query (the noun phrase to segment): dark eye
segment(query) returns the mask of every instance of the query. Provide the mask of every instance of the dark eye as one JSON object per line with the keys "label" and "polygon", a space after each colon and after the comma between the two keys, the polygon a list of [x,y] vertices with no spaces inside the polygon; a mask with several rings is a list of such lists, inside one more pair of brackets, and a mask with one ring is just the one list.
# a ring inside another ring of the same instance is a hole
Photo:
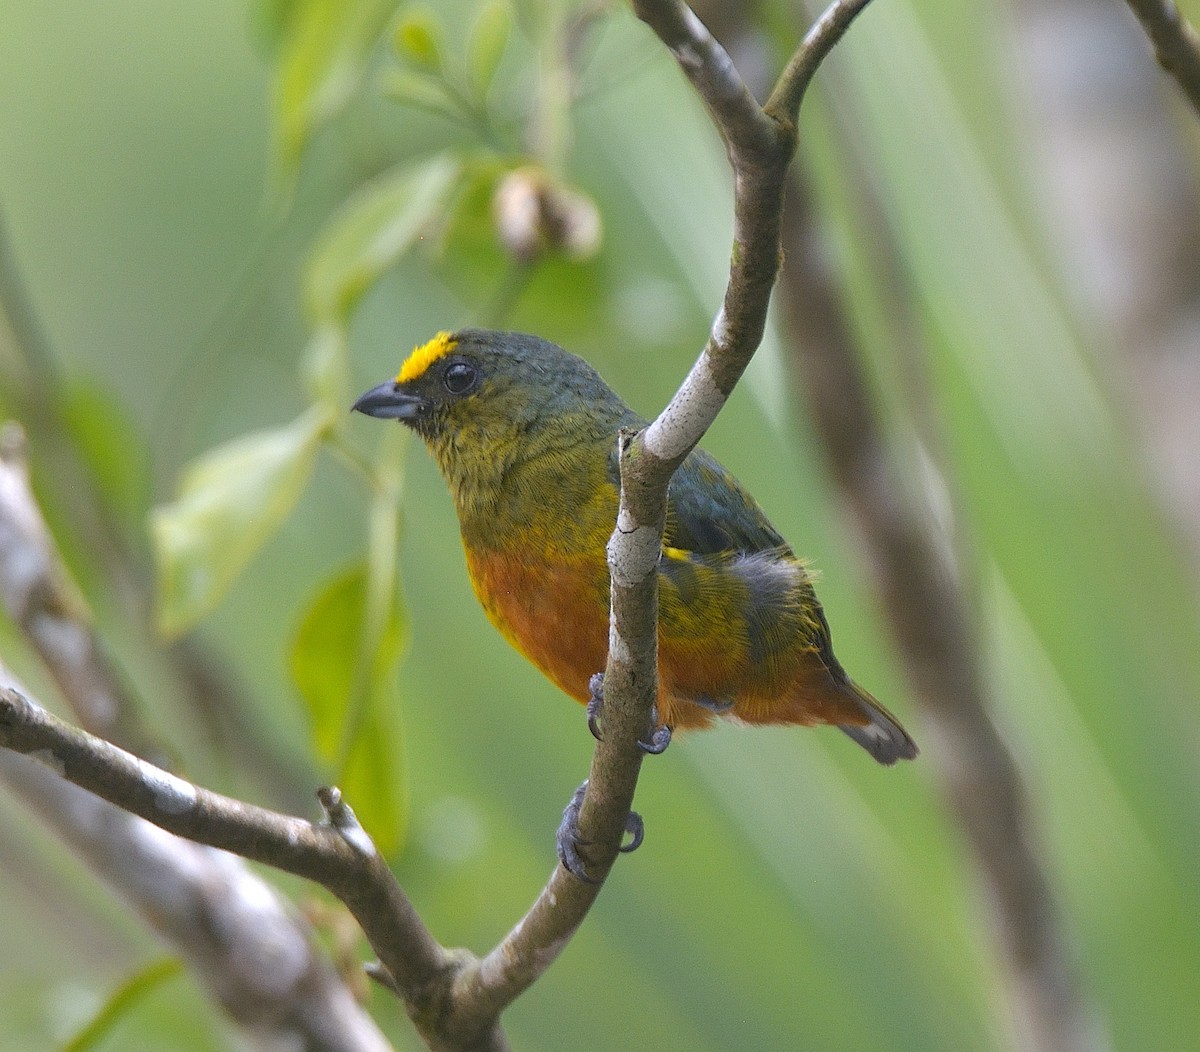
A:
{"label": "dark eye", "polygon": [[449,365],[444,374],[443,381],[445,387],[451,394],[458,395],[464,394],[476,384],[477,370],[475,366],[466,362],[456,362]]}

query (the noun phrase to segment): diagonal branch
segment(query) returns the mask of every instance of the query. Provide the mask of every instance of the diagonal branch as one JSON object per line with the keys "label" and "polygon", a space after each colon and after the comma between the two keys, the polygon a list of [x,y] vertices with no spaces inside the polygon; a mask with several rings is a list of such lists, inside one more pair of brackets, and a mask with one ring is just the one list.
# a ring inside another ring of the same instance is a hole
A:
{"label": "diagonal branch", "polygon": [[28,471],[24,430],[11,421],[0,428],[0,604],[30,641],[82,725],[94,733],[147,757],[161,752],[135,717],[136,707],[125,685],[107,658],[103,646],[89,618],[85,602],[72,583],[32,491]]}
{"label": "diagonal branch", "polygon": [[386,1052],[392,1047],[313,940],[311,929],[295,908],[233,855],[175,838],[149,823],[74,786],[43,765],[13,753],[0,753],[0,781],[67,844],[117,894],[135,908],[175,949],[255,1047],[266,1049],[296,1046],[339,1052]]}
{"label": "diagonal branch", "polygon": [[[0,685],[0,747],[32,757],[64,779],[174,835],[318,882],[339,898],[355,916],[394,985],[404,991],[406,1007],[426,1037],[430,1019],[438,1019],[447,984],[462,963],[459,957],[442,948],[431,936],[397,882],[388,865],[334,789],[321,791],[328,822],[320,824],[281,814],[203,789],[61,720],[13,688]],[[484,1044],[430,1040],[434,1049],[482,1048],[503,1050],[503,1041]]]}
{"label": "diagonal branch", "polygon": [[[171,943],[229,1016],[268,1045],[296,1040],[348,1052],[381,1052],[388,1044],[315,944],[308,926],[281,897],[237,858],[182,841],[170,842],[142,820],[87,797],[33,765],[3,758],[0,775],[94,870]],[[9,423],[0,431],[0,603],[27,637],[83,725],[151,756],[158,751],[139,723],[130,698],[89,621],[85,604],[73,587],[30,487],[21,428]],[[271,982],[264,982],[256,963],[272,959],[279,965]],[[18,684],[0,667],[0,684],[15,688]]]}
{"label": "diagonal branch", "polygon": [[[716,417],[761,341],[771,292],[779,267],[782,200],[786,171],[795,150],[797,108],[817,67],[866,0],[837,0],[800,47],[782,76],[771,111],[758,107],[724,51],[687,6],[677,0],[634,0],[635,13],[661,37],[706,105],[727,146],[734,177],[734,241],[729,282],[709,339],[683,385],[657,419],[640,433],[620,435],[621,498],[616,527],[609,542],[611,613],[608,662],[605,671],[604,737],[596,747],[578,820],[590,873],[604,878],[616,857],[634,795],[642,757],[636,742],[647,735],[657,691],[657,568],[670,478]],[[482,968],[511,969],[491,992],[499,999],[534,979],[561,950],[598,894],[600,884],[584,884],[559,867],[527,917],[483,963]]]}
{"label": "diagonal branch", "polygon": [[1143,26],[1153,45],[1158,62],[1179,84],[1195,110],[1200,116],[1200,35],[1179,11],[1173,0],[1127,0],[1128,4]]}
{"label": "diagonal branch", "polygon": [[[834,277],[822,255],[808,186],[797,179],[785,210],[785,254],[780,297],[808,412],[822,443],[833,480],[855,528],[908,679],[923,710],[927,734],[937,733],[940,746],[930,752],[949,804],[971,849],[990,903],[994,931],[1000,948],[1007,1006],[1019,1030],[1022,1049],[1082,1052],[1092,1047],[1100,1031],[1082,988],[1051,881],[1039,854],[1025,787],[1012,753],[991,719],[989,691],[956,553],[940,540],[928,496],[906,481],[879,414]],[[889,305],[896,341],[916,344],[906,273],[889,253],[888,221],[875,213],[879,265],[888,269],[883,286],[897,291]],[[922,431],[937,430],[931,417]]]}

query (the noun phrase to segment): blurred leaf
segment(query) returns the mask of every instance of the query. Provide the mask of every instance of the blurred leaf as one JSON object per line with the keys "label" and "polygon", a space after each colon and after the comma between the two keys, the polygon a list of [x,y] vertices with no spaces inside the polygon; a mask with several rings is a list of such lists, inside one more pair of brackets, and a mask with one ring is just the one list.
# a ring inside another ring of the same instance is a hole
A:
{"label": "blurred leaf", "polygon": [[289,514],[309,479],[320,437],[328,423],[325,412],[314,408],[284,427],[250,433],[208,452],[192,464],[183,477],[177,501],[152,510],[151,526],[158,571],[158,622],[162,633],[174,637],[191,627],[216,605],[247,563]]}
{"label": "blurred leaf", "polygon": [[140,431],[114,393],[93,379],[69,382],[61,391],[59,407],[79,453],[91,470],[100,493],[111,509],[126,521],[140,521],[150,502],[150,469],[148,453],[140,438]]}
{"label": "blurred leaf", "polygon": [[306,275],[306,290],[309,312],[317,322],[343,322],[362,294],[386,269],[394,264],[420,237],[427,223],[442,210],[462,168],[459,162],[447,154],[438,154],[412,165],[386,173],[367,184],[351,197],[326,227],[312,253]]}
{"label": "blurred leaf", "polygon": [[344,766],[338,777],[345,798],[384,856],[394,855],[403,842],[408,811],[403,772],[403,735],[395,725],[393,715],[397,707],[397,693],[393,676],[389,676],[387,682],[378,684],[359,731],[352,744]]}
{"label": "blurred leaf", "polygon": [[460,114],[460,107],[449,95],[444,82],[418,72],[393,69],[385,72],[380,79],[380,89],[388,98],[397,103],[411,106],[450,118],[457,118]]}
{"label": "blurred leaf", "polygon": [[[290,654],[290,675],[309,712],[315,749],[324,760],[342,765],[337,775],[345,794],[384,852],[388,837],[395,846],[403,811],[397,795],[398,748],[400,736],[391,726],[390,715],[395,709],[395,670],[407,642],[409,626],[393,581],[371,582],[366,564],[358,564],[334,577],[316,596],[294,636]],[[368,608],[376,589],[383,593],[388,607],[377,625]]]}
{"label": "blurred leaf", "polygon": [[181,973],[184,966],[179,958],[172,957],[154,962],[126,980],[100,1008],[86,1026],[62,1046],[62,1052],[87,1052],[100,1046],[106,1039],[114,1027],[145,998],[163,984]]}
{"label": "blurred leaf", "polygon": [[318,326],[314,331],[302,356],[301,372],[309,397],[327,413],[330,419],[336,419],[344,415],[349,402],[349,371],[347,334],[344,325],[326,323]]}
{"label": "blurred leaf", "polygon": [[500,244],[493,212],[493,200],[498,183],[511,167],[496,158],[482,158],[473,161],[465,171],[458,200],[443,233],[441,249],[435,261],[439,268],[439,276],[460,294],[473,300],[482,299],[481,291],[490,288],[510,270],[511,260]]}
{"label": "blurred leaf", "polygon": [[286,12],[281,53],[278,60],[275,98],[276,160],[284,176],[291,176],[312,134],[340,111],[359,83],[373,47],[395,5],[387,0],[298,0]]}
{"label": "blurred leaf", "polygon": [[481,98],[486,95],[505,52],[511,30],[512,20],[511,5],[505,0],[489,0],[481,8],[472,26],[468,40],[467,65],[473,86]]}
{"label": "blurred leaf", "polygon": [[258,0],[253,9],[253,25],[256,32],[272,45],[278,45],[282,39],[295,12],[303,0]]}
{"label": "blurred leaf", "polygon": [[436,16],[429,8],[417,7],[407,12],[396,25],[393,37],[393,44],[397,55],[423,70],[439,74],[444,68],[444,58],[441,40],[442,28]]}

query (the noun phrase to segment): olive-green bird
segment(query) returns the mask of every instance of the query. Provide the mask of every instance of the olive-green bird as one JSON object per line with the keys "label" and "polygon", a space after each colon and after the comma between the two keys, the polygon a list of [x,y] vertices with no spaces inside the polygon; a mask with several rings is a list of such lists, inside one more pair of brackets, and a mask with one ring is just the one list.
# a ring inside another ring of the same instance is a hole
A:
{"label": "olive-green bird", "polygon": [[[607,662],[609,579],[605,548],[616,519],[619,485],[615,438],[619,428],[646,424],[583,359],[535,336],[469,329],[439,335],[410,354],[397,376],[365,393],[353,408],[371,416],[399,420],[421,435],[448,482],[459,519],[470,578],[480,603],[500,632],[569,696],[587,702],[590,680]],[[887,710],[848,677],[832,651],[829,626],[805,568],[750,494],[712,457],[698,448],[687,457],[671,483],[659,575],[659,722],[665,730],[705,727],[720,715],[749,724],[834,724],[884,765],[917,755],[915,742]]]}

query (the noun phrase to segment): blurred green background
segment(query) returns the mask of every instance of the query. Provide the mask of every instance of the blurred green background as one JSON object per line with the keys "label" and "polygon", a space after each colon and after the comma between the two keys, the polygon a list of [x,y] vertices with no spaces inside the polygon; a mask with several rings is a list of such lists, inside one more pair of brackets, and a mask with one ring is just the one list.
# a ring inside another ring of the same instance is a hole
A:
{"label": "blurred green background", "polygon": [[[352,465],[397,439],[366,419],[336,418],[296,506],[196,629],[193,645],[238,700],[236,713],[193,710],[171,694],[171,668],[129,611],[150,615],[149,507],[173,501],[188,462],[247,431],[285,426],[309,405],[344,405],[439,329],[480,323],[538,332],[587,357],[643,413],[657,412],[702,346],[723,287],[730,240],[730,189],[722,148],[669,57],[624,7],[605,8],[580,36],[574,99],[563,96],[554,45],[570,7],[519,3],[482,124],[448,119],[418,93],[420,33],[401,63],[390,50],[392,5],[214,0],[204,4],[0,0],[0,201],[7,243],[54,361],[54,389],[100,477],[136,574],[119,589],[47,478],[38,479],[63,548],[112,646],[182,770],[207,786],[312,815],[308,791],[332,773],[289,671],[291,642],[318,592],[366,551],[373,496]],[[944,518],[961,549],[999,724],[1029,785],[1031,818],[1096,1015],[1097,1048],[1189,1050],[1200,1032],[1200,671],[1195,484],[1200,386],[1200,236],[1196,236],[1200,136],[1122,5],[876,0],[823,72],[802,116],[802,153],[883,413],[913,476],[935,476]],[[504,1018],[515,1049],[1000,1049],[1014,1047],[985,899],[938,786],[938,735],[904,685],[855,543],[789,381],[788,353],[774,331],[705,444],[746,482],[796,549],[813,558],[842,661],[905,720],[925,751],[921,762],[880,771],[837,733],[722,729],[683,742],[645,767],[637,801],[649,829],[645,848],[620,862],[591,917],[559,962]],[[368,714],[385,745],[369,768],[401,881],[441,942],[487,950],[531,902],[553,865],[553,828],[592,751],[581,714],[500,640],[470,596],[449,498],[423,450],[405,445],[398,572],[408,649]],[[0,1048],[52,1049],[74,1034],[125,979],[164,952],[140,922],[12,803],[0,810]],[[488,200],[497,175],[532,159],[596,203],[604,230],[596,255],[520,266],[496,247]],[[380,266],[349,277],[327,224],[373,178],[448,150],[454,187]],[[141,998],[99,1048],[221,1050],[240,1040],[185,976]],[[920,369],[896,354],[888,288],[866,262],[885,239],[900,257],[926,358]],[[804,17],[793,6],[766,0],[751,12],[753,56],[775,62]],[[317,85],[297,25],[307,16],[345,32],[344,70]],[[447,62],[461,66],[474,4],[437,5]],[[909,386],[923,371],[941,449],[922,450]],[[374,991],[371,1006],[399,1049],[418,1045],[391,998]],[[12,628],[2,628],[3,656],[24,678],[42,682]],[[9,414],[28,404],[11,382],[0,401]]]}

